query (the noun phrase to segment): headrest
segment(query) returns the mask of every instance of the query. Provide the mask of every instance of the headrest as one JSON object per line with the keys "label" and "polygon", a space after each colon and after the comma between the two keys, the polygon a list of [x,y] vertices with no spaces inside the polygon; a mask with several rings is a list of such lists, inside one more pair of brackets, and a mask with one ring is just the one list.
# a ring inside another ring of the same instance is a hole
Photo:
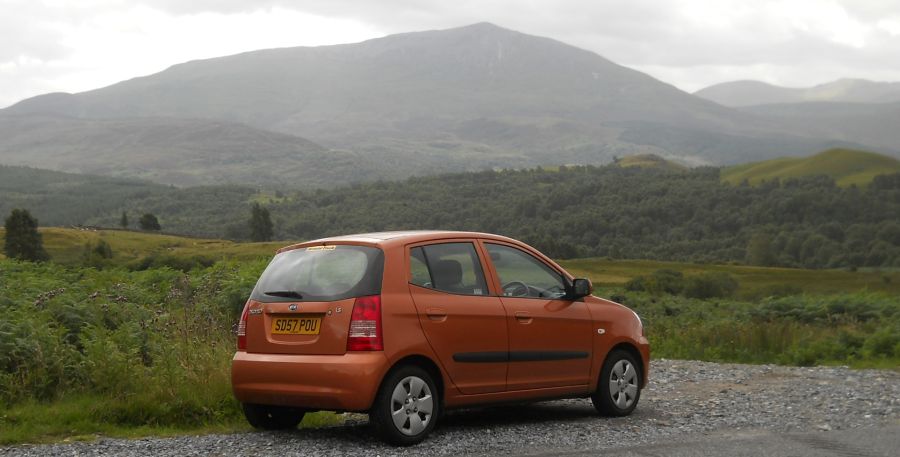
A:
{"label": "headrest", "polygon": [[441,289],[459,285],[462,281],[462,270],[460,262],[453,260],[440,260],[434,264],[432,273],[435,284],[434,283],[435,288]]}

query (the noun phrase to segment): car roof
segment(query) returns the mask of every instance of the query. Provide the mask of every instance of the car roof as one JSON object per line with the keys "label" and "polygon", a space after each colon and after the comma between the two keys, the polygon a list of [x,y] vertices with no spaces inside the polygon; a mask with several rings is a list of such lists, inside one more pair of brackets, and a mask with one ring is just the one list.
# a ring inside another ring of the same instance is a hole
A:
{"label": "car roof", "polygon": [[432,230],[410,230],[408,231],[390,231],[354,234],[323,238],[304,242],[284,247],[277,251],[280,252],[306,246],[323,245],[331,243],[344,244],[358,244],[382,247],[388,247],[396,245],[404,245],[417,242],[442,239],[471,238],[491,239],[512,242],[516,241],[500,235],[479,232]]}

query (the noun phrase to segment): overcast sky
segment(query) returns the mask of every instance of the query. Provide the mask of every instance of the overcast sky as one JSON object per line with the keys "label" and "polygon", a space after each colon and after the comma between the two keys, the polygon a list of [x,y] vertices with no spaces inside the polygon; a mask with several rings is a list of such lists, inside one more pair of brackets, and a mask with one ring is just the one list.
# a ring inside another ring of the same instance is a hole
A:
{"label": "overcast sky", "polygon": [[153,73],[180,62],[264,48],[354,42],[399,32],[455,27],[485,21],[529,34],[551,37],[592,51],[690,92],[714,83],[739,79],[756,79],[787,86],[807,86],[847,77],[900,82],[900,0],[492,0],[77,0],[0,0],[0,107],[31,96],[52,91],[78,92],[107,85],[127,78]]}

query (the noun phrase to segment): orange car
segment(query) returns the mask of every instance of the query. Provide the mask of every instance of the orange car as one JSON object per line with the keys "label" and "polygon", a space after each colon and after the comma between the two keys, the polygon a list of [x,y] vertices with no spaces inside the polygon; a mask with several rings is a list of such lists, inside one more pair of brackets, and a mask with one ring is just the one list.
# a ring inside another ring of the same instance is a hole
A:
{"label": "orange car", "polygon": [[433,428],[445,408],[572,397],[590,397],[600,414],[624,416],[634,411],[648,376],[649,346],[639,317],[625,306],[591,295],[592,285],[588,279],[576,279],[539,251],[510,238],[482,233],[434,231],[414,231],[362,234],[316,240],[280,249],[260,278],[244,308],[237,331],[238,347],[232,366],[233,390],[252,426],[265,429],[295,428],[306,412],[320,410],[367,412],[378,434],[389,443],[404,446],[422,441]]}

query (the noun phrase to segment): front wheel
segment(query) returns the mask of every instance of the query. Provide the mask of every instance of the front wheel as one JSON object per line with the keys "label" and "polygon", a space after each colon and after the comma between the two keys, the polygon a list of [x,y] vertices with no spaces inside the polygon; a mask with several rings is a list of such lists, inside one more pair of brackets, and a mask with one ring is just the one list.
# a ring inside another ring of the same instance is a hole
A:
{"label": "front wheel", "polygon": [[254,428],[266,430],[283,430],[296,428],[305,416],[305,411],[296,408],[266,405],[248,404],[242,405],[246,419]]}
{"label": "front wheel", "polygon": [[377,395],[370,414],[370,419],[378,435],[389,444],[404,446],[416,444],[424,440],[434,427],[440,412],[440,404],[436,387],[431,375],[426,371],[416,366],[405,366],[391,372],[385,379]]}
{"label": "front wheel", "polygon": [[636,407],[641,393],[641,373],[638,365],[633,355],[626,351],[616,349],[609,354],[602,368],[597,390],[591,397],[593,405],[601,414],[609,416],[625,416],[631,414]]}

